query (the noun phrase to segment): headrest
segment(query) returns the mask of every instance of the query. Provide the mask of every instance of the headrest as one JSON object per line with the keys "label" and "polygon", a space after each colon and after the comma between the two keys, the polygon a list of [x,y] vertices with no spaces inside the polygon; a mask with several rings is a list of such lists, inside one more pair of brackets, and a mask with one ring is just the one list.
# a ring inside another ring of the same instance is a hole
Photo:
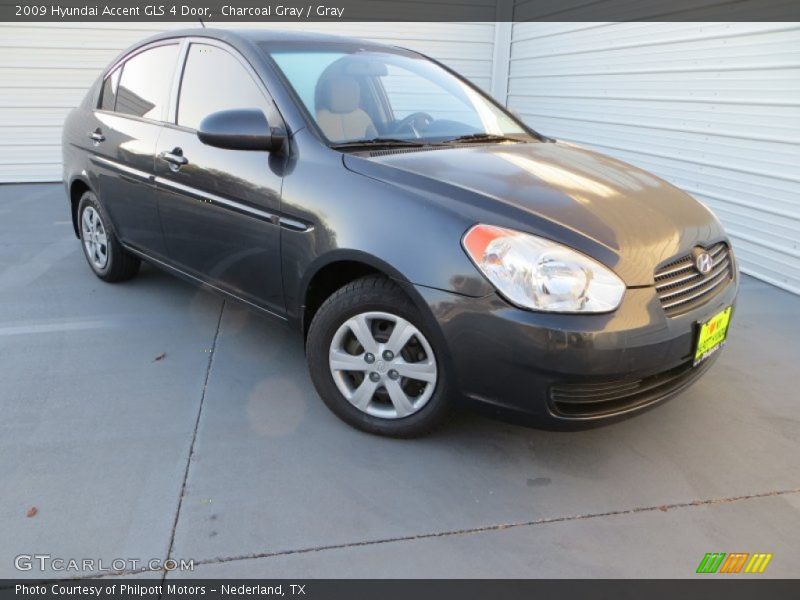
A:
{"label": "headrest", "polygon": [[360,87],[356,79],[350,76],[342,75],[328,76],[325,80],[320,82],[323,86],[322,93],[323,106],[320,108],[325,108],[334,113],[344,114],[353,112],[360,107]]}

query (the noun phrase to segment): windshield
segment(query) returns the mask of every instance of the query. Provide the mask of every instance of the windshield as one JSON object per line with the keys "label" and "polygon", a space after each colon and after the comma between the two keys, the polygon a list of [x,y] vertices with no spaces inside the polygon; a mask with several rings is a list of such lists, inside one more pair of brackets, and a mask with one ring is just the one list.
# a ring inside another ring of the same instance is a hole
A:
{"label": "windshield", "polygon": [[497,141],[526,141],[534,139],[524,127],[470,86],[435,63],[419,55],[401,50],[397,51],[332,44],[309,47],[310,46],[266,47],[268,53],[280,69],[323,134],[334,146],[366,141],[373,143],[423,144],[456,141],[492,140]]}

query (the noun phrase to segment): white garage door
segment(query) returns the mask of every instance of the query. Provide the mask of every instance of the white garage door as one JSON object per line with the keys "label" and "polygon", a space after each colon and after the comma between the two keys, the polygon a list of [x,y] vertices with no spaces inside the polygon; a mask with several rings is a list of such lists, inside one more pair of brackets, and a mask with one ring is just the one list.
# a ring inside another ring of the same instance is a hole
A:
{"label": "white garage door", "polygon": [[[162,23],[20,24],[0,23],[0,182],[58,181],[61,177],[61,126],[68,111],[79,103],[87,89],[107,63],[130,44],[164,29],[192,27],[191,23],[166,24]],[[414,49],[438,59],[460,72],[485,89],[490,89],[495,29],[494,23],[339,23],[335,24],[249,23],[240,25],[225,23],[224,28],[253,27],[315,31],[366,38]]]}
{"label": "white garage door", "polygon": [[521,113],[528,123],[545,134],[585,145],[643,167],[682,187],[713,209],[729,231],[743,271],[800,294],[800,23],[520,23],[513,25],[507,105]]}

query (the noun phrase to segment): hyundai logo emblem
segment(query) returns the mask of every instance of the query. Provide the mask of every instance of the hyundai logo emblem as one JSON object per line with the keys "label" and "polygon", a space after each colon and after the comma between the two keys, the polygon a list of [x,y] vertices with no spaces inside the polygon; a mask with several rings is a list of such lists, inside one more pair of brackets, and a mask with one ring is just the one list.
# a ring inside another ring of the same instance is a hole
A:
{"label": "hyundai logo emblem", "polygon": [[713,264],[713,258],[708,252],[702,251],[696,255],[695,261],[695,265],[697,269],[702,275],[706,275],[712,270]]}

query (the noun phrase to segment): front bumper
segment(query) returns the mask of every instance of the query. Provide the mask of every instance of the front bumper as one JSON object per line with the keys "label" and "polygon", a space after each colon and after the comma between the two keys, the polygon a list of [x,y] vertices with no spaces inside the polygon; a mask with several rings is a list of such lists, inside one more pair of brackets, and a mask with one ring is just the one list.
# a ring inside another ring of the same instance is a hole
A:
{"label": "front bumper", "polygon": [[[738,289],[738,273],[727,286],[705,304],[679,316],[667,317],[653,287],[628,289],[620,307],[610,314],[578,315],[538,313],[515,308],[495,294],[480,298],[467,297],[416,285],[436,324],[446,351],[443,360],[455,393],[467,400],[502,416],[510,416],[542,427],[567,428],[606,422],[649,408],[686,388],[711,366],[716,355],[694,369],[692,362],[699,322],[706,321],[725,307],[734,305]],[[605,399],[609,402],[580,405],[581,398]]]}

